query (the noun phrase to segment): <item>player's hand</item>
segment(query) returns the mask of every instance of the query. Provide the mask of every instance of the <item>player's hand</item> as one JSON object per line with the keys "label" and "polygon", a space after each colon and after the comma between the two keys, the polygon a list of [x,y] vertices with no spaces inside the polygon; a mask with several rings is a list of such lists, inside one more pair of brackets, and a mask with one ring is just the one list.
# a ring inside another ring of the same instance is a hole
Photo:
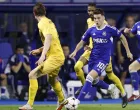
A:
{"label": "player's hand", "polygon": [[69,55],[70,58],[74,58],[76,56],[76,52],[75,51]]}
{"label": "player's hand", "polygon": [[91,48],[87,45],[85,46],[84,47],[85,52],[87,50],[91,51]]}
{"label": "player's hand", "polygon": [[130,34],[131,29],[127,28],[125,28],[124,31],[124,33],[128,34],[129,32]]}
{"label": "player's hand", "polygon": [[122,64],[124,61],[124,57],[123,56],[119,56],[118,61],[119,64]]}
{"label": "player's hand", "polygon": [[42,56],[39,58],[39,59],[35,64],[39,65],[43,63],[45,59],[45,56],[40,55]]}
{"label": "player's hand", "polygon": [[28,54],[32,55],[30,54],[34,55],[37,55],[41,53],[40,49],[34,49],[36,50],[33,50]]}
{"label": "player's hand", "polygon": [[131,52],[127,53],[127,56],[130,60],[131,62],[133,60],[133,56]]}

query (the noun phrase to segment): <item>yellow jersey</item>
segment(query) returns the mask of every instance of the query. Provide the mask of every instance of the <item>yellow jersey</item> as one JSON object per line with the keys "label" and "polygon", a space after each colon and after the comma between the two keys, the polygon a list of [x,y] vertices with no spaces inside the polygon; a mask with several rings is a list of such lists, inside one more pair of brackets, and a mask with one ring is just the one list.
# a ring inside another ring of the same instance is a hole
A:
{"label": "yellow jersey", "polygon": [[[87,21],[88,28],[90,28],[95,24],[94,20],[93,20],[90,18],[88,18]],[[93,46],[93,42],[91,36],[89,42],[89,46],[92,50]],[[104,21],[104,23],[108,24],[107,21]]]}
{"label": "yellow jersey", "polygon": [[46,17],[44,17],[39,21],[38,26],[39,32],[43,45],[45,40],[45,35],[52,35],[52,40],[50,46],[50,47],[47,53],[46,52],[47,57],[54,56],[58,56],[60,58],[64,59],[64,56],[62,48],[59,40],[59,36],[55,26],[53,22],[49,19]]}

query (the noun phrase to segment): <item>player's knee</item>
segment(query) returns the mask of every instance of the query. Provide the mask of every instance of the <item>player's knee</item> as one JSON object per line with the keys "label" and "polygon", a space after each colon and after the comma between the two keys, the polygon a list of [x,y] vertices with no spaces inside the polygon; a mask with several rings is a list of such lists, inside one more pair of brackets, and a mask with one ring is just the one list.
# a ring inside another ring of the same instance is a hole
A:
{"label": "player's knee", "polygon": [[31,71],[28,76],[30,80],[31,79],[36,78],[35,73],[32,71]]}
{"label": "player's knee", "polygon": [[92,83],[94,80],[94,79],[89,73],[86,78],[86,81],[88,81]]}
{"label": "player's knee", "polygon": [[136,71],[132,63],[131,65],[130,63],[129,68],[129,72],[131,72]]}
{"label": "player's knee", "polygon": [[74,69],[77,73],[80,69],[78,65],[78,63],[76,63],[74,67]]}

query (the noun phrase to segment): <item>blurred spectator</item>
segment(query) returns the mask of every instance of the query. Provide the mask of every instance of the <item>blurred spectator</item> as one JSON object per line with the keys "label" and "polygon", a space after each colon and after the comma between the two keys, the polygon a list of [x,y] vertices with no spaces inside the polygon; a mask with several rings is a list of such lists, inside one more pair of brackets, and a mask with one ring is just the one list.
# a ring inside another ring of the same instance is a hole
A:
{"label": "blurred spectator", "polygon": [[[124,86],[125,79],[127,75],[128,71],[128,66],[134,61],[130,61],[127,57],[126,51],[125,50],[123,46],[119,40],[117,43],[118,62],[120,66],[121,72],[121,81]],[[125,36],[126,37],[131,53],[133,54],[134,60],[138,58],[139,56],[139,51],[137,43],[137,37],[132,35],[133,34],[124,34],[124,29],[126,28],[124,27],[122,28],[121,29],[122,32]],[[127,29],[128,28],[132,28],[133,24],[134,26],[135,21],[134,17],[130,15],[128,16],[127,16],[125,21]]]}
{"label": "blurred spectator", "polygon": [[3,73],[2,63],[2,59],[0,57],[0,78],[1,90],[0,88],[1,92],[1,97],[0,95],[1,99],[9,99],[9,94],[7,88],[7,78],[6,74]]}
{"label": "blurred spectator", "polygon": [[8,63],[10,65],[11,73],[14,77],[14,88],[17,96],[18,94],[19,96],[17,89],[19,79],[20,81],[24,81],[24,82],[28,83],[28,74],[31,70],[28,55],[27,57],[24,53],[24,49],[21,45],[17,45],[16,47],[16,51],[14,55],[12,55]]}
{"label": "blurred spectator", "polygon": [[107,23],[111,26],[117,27],[116,26],[116,20],[112,18],[108,18],[107,21]]}
{"label": "blurred spectator", "polygon": [[30,44],[33,39],[32,35],[31,34],[28,30],[28,26],[27,23],[24,22],[20,24],[20,32],[22,32],[18,35],[18,39],[17,44],[25,45],[24,46],[25,53],[29,55],[29,53],[31,50]]}
{"label": "blurred spectator", "polygon": [[68,81],[69,80],[73,80],[77,79],[76,74],[74,70],[75,60],[69,57],[70,51],[69,47],[66,43],[65,45],[62,45],[62,48],[65,56],[65,60],[64,64],[61,68],[59,75],[59,76],[62,80],[62,82],[64,86],[64,87],[67,91],[66,84]]}

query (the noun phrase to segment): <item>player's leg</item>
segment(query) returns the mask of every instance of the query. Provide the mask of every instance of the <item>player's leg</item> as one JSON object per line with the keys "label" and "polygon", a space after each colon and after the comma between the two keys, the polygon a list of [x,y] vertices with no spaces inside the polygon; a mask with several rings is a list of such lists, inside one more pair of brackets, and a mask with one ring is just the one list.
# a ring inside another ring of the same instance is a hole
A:
{"label": "player's leg", "polygon": [[[50,83],[58,98],[59,105],[63,105],[67,104],[67,100],[65,100],[65,97],[63,92],[62,87],[60,83],[57,78],[57,76],[49,76],[49,83]],[[59,73],[57,71],[53,71],[57,74]],[[58,107],[57,109],[59,110],[61,108]]]}
{"label": "player's leg", "polygon": [[[75,69],[76,74],[79,80],[80,80],[82,84],[83,86],[85,82],[85,78],[84,73],[82,68],[84,68],[82,67],[88,63],[88,60],[90,55],[90,51],[85,51],[81,57],[79,59],[75,65],[74,69]],[[81,86],[75,93],[76,96],[78,96],[82,88]]]}
{"label": "player's leg", "polygon": [[34,101],[37,91],[38,87],[37,75],[39,70],[41,66],[37,66],[36,68],[32,70],[29,74],[29,84],[30,82],[29,91],[29,98],[27,104],[21,107],[19,107],[19,110],[30,110],[34,109],[32,108]]}
{"label": "player's leg", "polygon": [[129,101],[133,101],[139,98],[139,95],[140,97],[138,86],[139,88],[139,76],[137,71],[140,69],[140,58],[138,58],[138,59],[134,61],[134,62],[130,64],[129,68],[129,72],[131,77],[132,85],[134,89],[133,94],[128,100]]}
{"label": "player's leg", "polygon": [[112,87],[105,83],[105,82],[98,79],[98,75],[99,77],[100,75],[104,70],[106,66],[106,63],[100,62],[97,63],[93,65],[89,65],[89,71],[90,71],[86,78],[86,81],[78,97],[77,98],[77,103],[79,104],[81,99],[84,97],[92,86],[93,82],[95,82],[95,85],[100,86],[101,86],[105,89],[107,89],[111,90],[112,88]]}
{"label": "player's leg", "polygon": [[106,72],[109,79],[113,82],[114,82],[114,83],[119,90],[120,90],[122,98],[122,108],[125,108],[126,107],[128,103],[127,98],[127,94],[126,94],[121,82],[119,78],[115,75],[113,71],[111,62],[110,62],[106,69]]}
{"label": "player's leg", "polygon": [[120,79],[123,86],[124,86],[126,77],[127,75],[127,71],[125,71],[121,73],[121,75]]}
{"label": "player's leg", "polygon": [[84,73],[82,67],[83,69],[83,66],[87,64],[88,60],[87,61],[87,56],[88,58],[90,54],[86,51],[84,53],[79,59],[76,63],[74,67],[76,74],[79,80],[81,81],[81,82],[83,86],[85,82],[85,78]]}
{"label": "player's leg", "polygon": [[114,83],[120,91],[122,95],[123,96],[127,95],[126,94],[124,89],[120,80],[114,73],[112,67],[112,65],[111,60],[109,64],[106,68],[106,72],[109,79],[114,82]]}

